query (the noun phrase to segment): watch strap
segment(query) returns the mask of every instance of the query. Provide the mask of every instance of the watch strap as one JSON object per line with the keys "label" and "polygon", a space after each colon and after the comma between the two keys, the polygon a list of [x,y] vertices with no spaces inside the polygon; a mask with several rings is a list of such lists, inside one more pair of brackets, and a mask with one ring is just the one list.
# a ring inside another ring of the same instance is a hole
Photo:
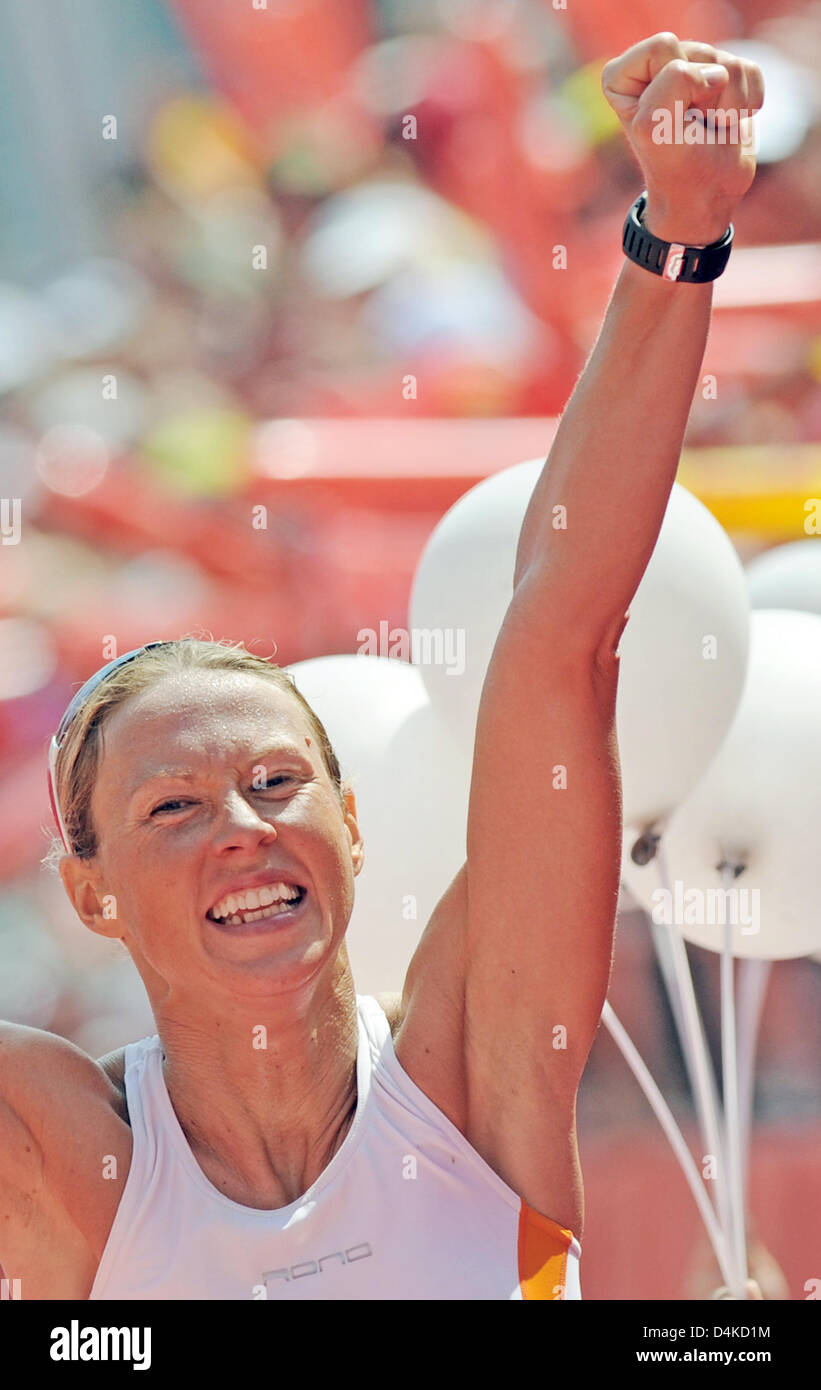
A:
{"label": "watch strap", "polygon": [[696,246],[669,242],[654,235],[640,222],[649,197],[645,189],[630,208],[624,226],[622,244],[625,255],[637,264],[666,280],[693,283],[705,283],[713,280],[722,274],[728,261],[733,242],[734,230],[732,223],[720,239],[706,246]]}

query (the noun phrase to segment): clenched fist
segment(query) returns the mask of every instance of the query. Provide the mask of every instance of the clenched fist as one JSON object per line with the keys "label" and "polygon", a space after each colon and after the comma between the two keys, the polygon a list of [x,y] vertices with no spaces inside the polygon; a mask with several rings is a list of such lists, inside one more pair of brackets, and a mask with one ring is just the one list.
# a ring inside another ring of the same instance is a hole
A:
{"label": "clenched fist", "polygon": [[732,218],[733,211],[753,181],[756,165],[751,117],[763,106],[764,84],[759,66],[704,43],[681,40],[667,30],[645,39],[604,65],[601,88],[618,117],[642,170],[649,197],[643,220],[649,231],[666,240],[698,245],[710,243],[722,236]]}

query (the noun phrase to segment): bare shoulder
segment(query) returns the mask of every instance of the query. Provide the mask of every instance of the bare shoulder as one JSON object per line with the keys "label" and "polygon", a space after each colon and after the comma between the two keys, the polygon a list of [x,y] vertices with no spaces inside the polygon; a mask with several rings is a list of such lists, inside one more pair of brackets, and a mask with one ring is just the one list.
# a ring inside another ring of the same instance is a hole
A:
{"label": "bare shoulder", "polygon": [[[103,1066],[68,1039],[41,1029],[0,1021],[0,1096],[8,1123],[13,1114],[15,1133],[20,1124],[35,1137],[38,1148],[61,1164],[64,1157],[79,1139],[80,1134],[92,1128],[98,1132],[123,1119],[123,1092],[114,1065]],[[13,1153],[0,1144],[4,1158],[13,1162]]]}
{"label": "bare shoulder", "polygon": [[0,1092],[6,1102],[17,1110],[48,1110],[60,1096],[76,1101],[87,1095],[90,1099],[113,1100],[113,1081],[105,1069],[80,1048],[65,1038],[42,1029],[0,1021]]}
{"label": "bare shoulder", "polygon": [[[80,1048],[60,1036],[38,1029],[4,1022],[0,1026],[0,1261],[8,1278],[23,1272],[25,1298],[87,1298],[130,1163],[131,1133],[123,1122],[118,1088],[105,1069]],[[101,1183],[101,1156],[116,1157],[117,1179]]]}

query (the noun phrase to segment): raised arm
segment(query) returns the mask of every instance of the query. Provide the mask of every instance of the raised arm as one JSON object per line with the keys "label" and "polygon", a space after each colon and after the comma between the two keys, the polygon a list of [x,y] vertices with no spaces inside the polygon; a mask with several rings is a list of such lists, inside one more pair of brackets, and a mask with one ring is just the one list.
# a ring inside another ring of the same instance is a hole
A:
{"label": "raised arm", "polygon": [[[519,1196],[543,1214],[579,1233],[584,1208],[575,1134],[575,1099],[608,988],[621,852],[620,776],[615,731],[618,661],[614,653],[628,608],[655,545],[671,489],[706,339],[710,310],[710,285],[670,283],[629,262],[620,273],[599,339],[571,398],[524,521],[518,549],[513,597],[496,644],[480,701],[469,807],[466,864],[436,910],[409,970],[403,1002],[407,1012],[396,1048],[401,1062]],[[604,68],[603,86],[640,161],[649,195],[645,224],[664,240],[702,246],[720,238],[755,171],[751,146],[666,145],[652,141],[653,111],[682,104],[752,110],[762,105],[761,75],[755,66],[663,33],[636,45]],[[719,87],[706,87],[698,63],[722,62]],[[566,508],[566,527],[556,526],[557,508]]]}
{"label": "raised arm", "polygon": [[[520,536],[514,584],[532,569],[560,605],[566,629],[606,643],[620,626],[654,548],[676,472],[686,423],[707,341],[713,285],[670,282],[625,259],[595,346],[561,420],[547,463],[534,491]],[[750,118],[743,118],[738,131],[747,143],[669,144],[658,138],[669,132],[658,112],[698,109],[757,111],[764,100],[761,73],[755,65],[700,43],[682,42],[666,31],[639,43],[605,66],[601,82],[642,168],[648,196],[643,225],[666,241],[705,246],[721,237],[756,171]],[[565,530],[557,524],[556,506],[566,508]]]}

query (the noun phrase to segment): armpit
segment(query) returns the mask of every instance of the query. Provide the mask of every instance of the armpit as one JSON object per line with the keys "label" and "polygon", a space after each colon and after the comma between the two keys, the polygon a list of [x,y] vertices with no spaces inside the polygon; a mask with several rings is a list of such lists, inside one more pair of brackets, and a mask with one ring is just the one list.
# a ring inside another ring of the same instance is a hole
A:
{"label": "armpit", "polygon": [[391,992],[374,996],[387,1016],[391,1032],[394,1037],[402,1021],[402,996],[400,992]]}
{"label": "armpit", "polygon": [[124,1074],[124,1061],[125,1047],[112,1051],[112,1052],[97,1060],[97,1065],[100,1066],[114,1086],[116,1090],[118,1101],[116,1108],[119,1117],[126,1123],[130,1123],[127,1108]]}

